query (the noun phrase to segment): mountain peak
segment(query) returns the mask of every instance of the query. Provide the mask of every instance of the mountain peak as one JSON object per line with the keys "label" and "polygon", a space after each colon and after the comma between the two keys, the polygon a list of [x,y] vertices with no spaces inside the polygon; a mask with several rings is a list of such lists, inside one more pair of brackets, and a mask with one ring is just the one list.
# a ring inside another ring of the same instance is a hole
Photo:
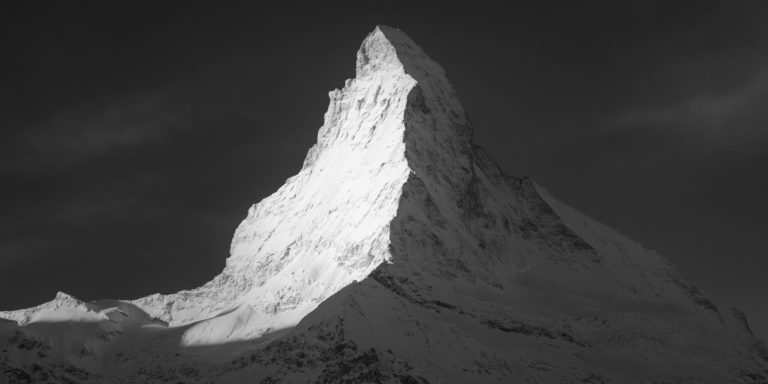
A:
{"label": "mountain peak", "polygon": [[[471,127],[455,92],[442,67],[431,59],[425,52],[404,33],[396,28],[379,25],[363,41],[357,53],[356,78],[346,80],[343,88],[329,92],[330,101],[323,126],[319,129],[317,144],[309,151],[303,168],[311,167],[321,155],[329,150],[344,147],[359,152],[381,151],[384,147],[405,141],[406,158],[413,163],[412,170],[417,171],[420,152],[433,154],[441,152],[449,159],[466,155],[471,149]],[[424,159],[436,164],[435,159]]]}
{"label": "mountain peak", "polygon": [[357,53],[357,77],[363,77],[377,71],[401,70],[409,75],[413,68],[426,64],[434,64],[418,45],[413,42],[407,35],[398,29],[380,24],[366,37]]}
{"label": "mountain peak", "polygon": [[[166,381],[239,383],[244,382],[303,382],[310,379],[325,382],[564,382],[767,382],[768,347],[754,337],[743,314],[722,312],[661,256],[556,200],[533,181],[504,174],[487,153],[472,144],[472,128],[444,71],[405,34],[394,28],[379,25],[367,36],[357,55],[357,76],[330,93],[330,103],[316,143],[309,152],[303,168],[274,193],[253,206],[235,232],[224,271],[203,286],[168,295],[155,294],[128,303],[105,299],[84,303],[62,292],[52,301],[30,309],[0,313],[20,325],[0,323],[0,347],[18,345],[20,338],[3,330],[41,338],[76,367],[68,372],[95,372],[92,382],[116,381],[157,383]],[[15,372],[39,372],[41,367],[62,367],[54,359],[36,360],[42,356],[24,347],[18,355],[1,361]]]}
{"label": "mountain peak", "polygon": [[61,291],[58,291],[55,296],[54,301],[75,301],[79,302],[81,301],[73,296]]}
{"label": "mountain peak", "polygon": [[[444,93],[445,101],[461,109],[452,86],[448,80],[444,69],[427,55],[411,38],[399,29],[379,24],[364,40],[357,53],[356,78],[361,79],[377,73],[386,73],[392,71],[404,73],[408,75],[422,87],[436,88],[437,93]],[[462,109],[459,114],[463,115]]]}

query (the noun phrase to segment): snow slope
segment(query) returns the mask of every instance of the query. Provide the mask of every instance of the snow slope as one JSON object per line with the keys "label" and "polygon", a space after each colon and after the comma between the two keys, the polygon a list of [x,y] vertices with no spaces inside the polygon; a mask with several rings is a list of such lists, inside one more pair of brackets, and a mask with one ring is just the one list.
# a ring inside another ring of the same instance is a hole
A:
{"label": "snow slope", "polygon": [[[0,324],[0,342],[8,352],[0,359],[6,377],[21,383],[29,372],[56,378],[77,374],[82,382],[390,382],[413,383],[516,382],[643,383],[768,383],[768,348],[750,332],[745,315],[713,304],[660,255],[556,200],[533,180],[506,175],[481,148],[472,145],[472,127],[442,69],[400,30],[379,26],[365,39],[357,55],[356,77],[332,93],[324,122],[300,172],[275,193],[253,206],[235,234],[224,271],[202,287],[169,295],[154,295],[136,300],[83,303],[64,295],[36,308],[0,314],[16,322]],[[80,327],[66,343],[58,342],[62,327]],[[86,359],[73,352],[75,346],[90,346]],[[120,312],[129,314],[129,323],[114,316]]]}

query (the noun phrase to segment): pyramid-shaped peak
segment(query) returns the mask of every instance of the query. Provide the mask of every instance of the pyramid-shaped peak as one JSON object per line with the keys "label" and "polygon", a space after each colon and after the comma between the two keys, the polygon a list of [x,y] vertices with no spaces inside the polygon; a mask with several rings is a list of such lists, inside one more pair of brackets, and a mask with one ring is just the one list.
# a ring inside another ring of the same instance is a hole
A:
{"label": "pyramid-shaped peak", "polygon": [[439,65],[429,58],[426,54],[415,42],[399,29],[384,25],[378,25],[364,40],[357,54],[357,75],[362,76],[381,71],[399,70],[409,74],[418,80],[425,75],[444,76],[444,71]]}
{"label": "pyramid-shaped peak", "polygon": [[504,174],[485,151],[471,144],[471,125],[443,71],[410,38],[395,28],[378,26],[367,36],[358,53],[358,76],[330,94],[330,106],[304,167],[273,194],[251,207],[236,231],[224,270],[203,286],[167,295],[156,294],[128,302],[105,300],[83,302],[60,291],[53,300],[32,308],[0,313],[0,377],[76,376],[80,382],[154,382],[170,376],[185,382],[298,382],[313,376],[323,382],[476,382],[521,381],[547,383],[596,382],[767,383],[768,347],[751,332],[745,314],[721,310],[658,254],[556,200],[533,181]]}
{"label": "pyramid-shaped peak", "polygon": [[374,35],[383,37],[385,39],[398,51],[402,53],[406,51],[412,51],[416,50],[422,53],[420,47],[416,44],[402,31],[400,29],[384,25],[377,25],[372,33],[370,34],[369,38]]}

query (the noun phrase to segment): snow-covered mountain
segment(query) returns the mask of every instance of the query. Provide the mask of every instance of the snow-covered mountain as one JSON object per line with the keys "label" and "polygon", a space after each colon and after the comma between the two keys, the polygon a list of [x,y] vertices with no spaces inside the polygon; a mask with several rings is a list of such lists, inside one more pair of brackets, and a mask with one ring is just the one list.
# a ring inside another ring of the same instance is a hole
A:
{"label": "snow-covered mountain", "polygon": [[49,303],[20,311],[0,312],[0,335],[0,379],[12,383],[42,382],[327,383],[764,383],[768,382],[768,347],[752,334],[743,312],[720,307],[708,299],[658,254],[558,201],[531,179],[505,175],[482,148],[472,145],[472,127],[442,69],[401,31],[380,25],[366,38],[357,54],[356,77],[330,93],[330,104],[316,143],[309,151],[301,171],[270,196],[253,206],[235,233],[225,270],[202,287],[169,295],[158,294],[130,301],[104,300],[86,303],[62,293]]}

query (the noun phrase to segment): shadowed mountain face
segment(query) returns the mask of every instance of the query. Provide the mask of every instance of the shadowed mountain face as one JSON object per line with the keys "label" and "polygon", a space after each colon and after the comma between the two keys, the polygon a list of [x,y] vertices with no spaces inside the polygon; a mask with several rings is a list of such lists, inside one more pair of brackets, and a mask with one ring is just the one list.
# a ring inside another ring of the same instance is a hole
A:
{"label": "shadowed mountain face", "polygon": [[315,146],[310,149],[302,170],[271,196],[252,207],[236,231],[225,270],[204,286],[170,295],[155,295],[130,301],[98,301],[87,304],[61,293],[50,303],[26,310],[0,313],[11,321],[0,323],[0,370],[8,382],[212,382],[232,383],[355,382],[446,383],[519,381],[532,383],[723,382],[762,383],[768,380],[768,348],[751,333],[744,314],[710,302],[660,255],[559,202],[532,180],[503,174],[481,148],[472,145],[472,128],[443,70],[400,30],[379,26],[365,39],[358,53],[356,78],[330,93],[331,102]]}

